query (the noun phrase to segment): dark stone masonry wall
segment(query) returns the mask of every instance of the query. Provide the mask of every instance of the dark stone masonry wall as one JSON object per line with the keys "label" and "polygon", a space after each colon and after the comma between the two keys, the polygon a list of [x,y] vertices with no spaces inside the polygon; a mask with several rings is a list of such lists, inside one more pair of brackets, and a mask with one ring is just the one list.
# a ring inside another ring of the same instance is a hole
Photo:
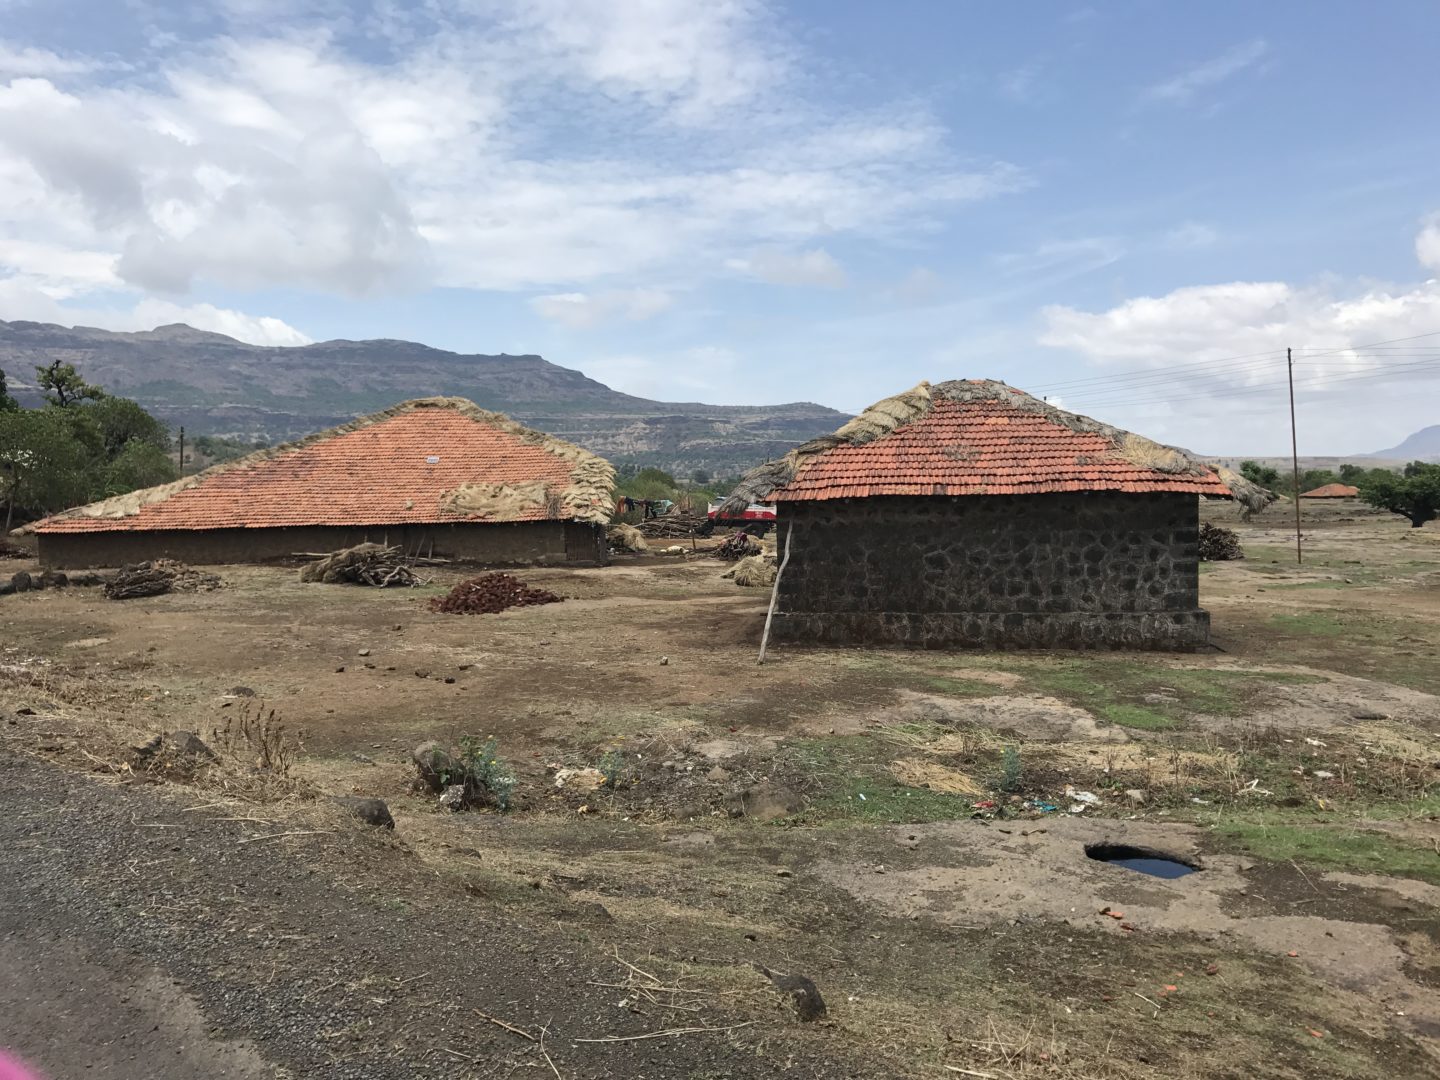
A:
{"label": "dark stone masonry wall", "polygon": [[1087,647],[1189,650],[1208,642],[1209,616],[1198,605],[1198,499],[1185,494],[1077,494],[924,498],[892,497],[782,504],[782,528],[794,529],[791,560],[781,580],[773,634],[777,640],[833,644],[899,644],[922,647]]}
{"label": "dark stone masonry wall", "polygon": [[512,566],[563,564],[579,566],[603,565],[608,562],[608,547],[602,526],[576,522],[549,521],[517,523],[460,523],[439,525],[327,527],[323,526],[248,529],[166,530],[39,534],[37,547],[40,564],[54,568],[112,567],[163,557],[198,565],[259,562],[288,558],[299,552],[327,552],[365,542],[389,543],[405,549],[477,564]]}

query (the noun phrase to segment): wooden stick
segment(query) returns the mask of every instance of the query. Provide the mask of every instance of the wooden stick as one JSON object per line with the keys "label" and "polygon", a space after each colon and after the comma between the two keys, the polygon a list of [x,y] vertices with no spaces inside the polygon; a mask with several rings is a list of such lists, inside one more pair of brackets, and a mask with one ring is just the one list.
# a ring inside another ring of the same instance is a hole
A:
{"label": "wooden stick", "polygon": [[534,1036],[522,1029],[497,1018],[488,1015],[475,1008],[473,1010],[477,1016],[504,1029],[533,1042],[537,1041]]}
{"label": "wooden stick", "polygon": [[695,1033],[729,1031],[754,1025],[760,1021],[750,1021],[732,1025],[707,1027],[690,1027],[669,1029],[633,1036],[609,1036],[598,1038],[577,1038],[572,1041],[586,1043],[609,1043],[642,1040]]}
{"label": "wooden stick", "polygon": [[790,558],[791,550],[791,541],[793,537],[793,521],[787,529],[784,553],[772,587],[772,593],[762,636],[762,640],[757,663],[763,665],[768,644],[772,621],[778,598],[778,594],[781,578]]}
{"label": "wooden stick", "polygon": [[966,1069],[950,1065],[945,1065],[942,1067],[949,1071],[986,1080],[997,1080],[996,1074]]}

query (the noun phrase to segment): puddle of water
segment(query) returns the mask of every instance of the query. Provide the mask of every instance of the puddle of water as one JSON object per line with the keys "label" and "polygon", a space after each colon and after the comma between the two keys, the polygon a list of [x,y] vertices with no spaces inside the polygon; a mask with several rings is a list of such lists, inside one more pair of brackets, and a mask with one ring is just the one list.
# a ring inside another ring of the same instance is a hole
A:
{"label": "puddle of water", "polygon": [[1166,879],[1174,879],[1196,872],[1200,867],[1170,856],[1163,852],[1123,845],[1110,845],[1096,844],[1085,847],[1087,857],[1148,875]]}

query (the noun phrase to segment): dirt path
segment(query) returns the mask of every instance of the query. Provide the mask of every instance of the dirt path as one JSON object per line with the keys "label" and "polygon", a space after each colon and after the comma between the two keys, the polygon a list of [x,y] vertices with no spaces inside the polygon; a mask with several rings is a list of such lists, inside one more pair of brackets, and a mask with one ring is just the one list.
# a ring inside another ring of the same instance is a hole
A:
{"label": "dirt path", "polygon": [[[556,922],[525,926],[459,895],[426,902],[434,887],[399,843],[354,826],[325,833],[242,843],[254,826],[213,819],[153,790],[111,787],[37,762],[0,754],[0,849],[7,853],[0,881],[0,1045],[23,1055],[49,1080],[94,1076],[154,1080],[241,1080],[288,1076],[335,1080],[491,1077],[529,1066],[560,1077],[700,1078],[843,1077],[864,1075],[832,1060],[785,1061],[783,1016],[734,1030],[604,1044],[572,1040],[648,1034],[657,1021],[617,1004],[623,993],[592,984],[617,981],[616,965],[604,963],[597,945]],[[544,1024],[551,1071],[538,1045],[476,1017],[476,1009],[537,1034]],[[660,1026],[722,1027],[745,1019],[710,1011],[702,1024],[688,1014]]]}

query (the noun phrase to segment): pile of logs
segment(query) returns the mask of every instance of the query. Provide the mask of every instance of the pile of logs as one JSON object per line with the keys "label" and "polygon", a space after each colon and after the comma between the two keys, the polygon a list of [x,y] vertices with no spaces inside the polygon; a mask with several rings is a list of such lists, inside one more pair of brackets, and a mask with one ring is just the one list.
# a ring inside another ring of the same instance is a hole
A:
{"label": "pile of logs", "polygon": [[1245,558],[1238,536],[1234,531],[1207,523],[1200,524],[1199,533],[1199,557],[1201,561],[1225,561]]}
{"label": "pile of logs", "polygon": [[533,606],[561,602],[563,598],[549,591],[529,587],[512,575],[501,573],[489,573],[457,584],[446,596],[433,598],[430,602],[431,609],[438,612],[464,614],[498,613],[513,607]]}
{"label": "pile of logs", "polygon": [[372,543],[363,544],[333,552],[302,568],[299,579],[303,582],[362,584],[377,587],[417,585],[416,575],[399,547]]}
{"label": "pile of logs", "polygon": [[216,575],[199,571],[175,560],[160,559],[122,567],[103,587],[106,599],[119,600],[154,596],[176,591],[208,591],[222,587],[221,579]]}
{"label": "pile of logs", "polygon": [[681,539],[697,535],[710,519],[704,515],[676,511],[657,518],[643,520],[636,525],[644,536],[651,539]]}

